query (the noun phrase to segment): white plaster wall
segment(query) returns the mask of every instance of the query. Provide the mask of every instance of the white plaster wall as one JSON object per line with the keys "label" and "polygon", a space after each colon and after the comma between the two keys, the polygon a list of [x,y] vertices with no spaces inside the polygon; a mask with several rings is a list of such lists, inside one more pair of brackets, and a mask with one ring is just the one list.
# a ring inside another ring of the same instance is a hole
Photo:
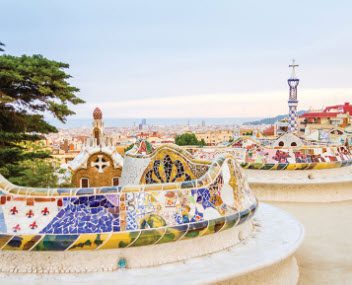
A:
{"label": "white plaster wall", "polygon": [[120,186],[123,186],[129,184],[136,185],[140,184],[140,181],[143,173],[150,161],[150,158],[136,158],[128,156],[125,156],[122,171],[120,182]]}
{"label": "white plaster wall", "polygon": [[291,133],[286,133],[278,138],[278,139],[273,142],[272,146],[275,147],[279,146],[280,141],[281,142],[284,142],[284,147],[290,147],[291,145],[291,143],[295,142],[296,144],[296,146],[302,146],[303,144],[303,143],[302,139],[301,139],[295,135]]}

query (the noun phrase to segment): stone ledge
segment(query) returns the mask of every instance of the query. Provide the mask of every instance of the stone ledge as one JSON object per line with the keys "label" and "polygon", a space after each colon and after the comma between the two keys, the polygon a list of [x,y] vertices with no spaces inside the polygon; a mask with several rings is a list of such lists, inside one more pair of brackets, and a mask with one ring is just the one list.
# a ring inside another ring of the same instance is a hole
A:
{"label": "stone ledge", "polygon": [[249,184],[259,201],[290,202],[303,202],[307,203],[312,202],[317,203],[338,202],[352,200],[352,181],[349,183],[343,183],[327,184],[323,183],[319,184],[304,184],[300,185],[294,184],[284,184],[286,183],[279,184],[257,183]]}

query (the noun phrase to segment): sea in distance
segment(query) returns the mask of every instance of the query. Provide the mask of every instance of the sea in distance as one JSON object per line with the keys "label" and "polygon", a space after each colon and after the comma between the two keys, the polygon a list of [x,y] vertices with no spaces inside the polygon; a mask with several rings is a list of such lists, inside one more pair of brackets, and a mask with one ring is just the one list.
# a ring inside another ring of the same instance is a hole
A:
{"label": "sea in distance", "polygon": [[[145,118],[147,125],[154,126],[171,126],[184,125],[197,126],[202,125],[203,120],[206,126],[215,125],[219,126],[222,125],[224,126],[241,125],[246,122],[248,122],[261,119],[257,117],[234,117],[232,118]],[[48,122],[60,129],[77,128],[90,128],[92,123],[92,118],[68,118],[66,124],[63,124],[57,120],[49,119]],[[142,122],[142,118],[103,118],[105,127],[127,127],[138,126]]]}

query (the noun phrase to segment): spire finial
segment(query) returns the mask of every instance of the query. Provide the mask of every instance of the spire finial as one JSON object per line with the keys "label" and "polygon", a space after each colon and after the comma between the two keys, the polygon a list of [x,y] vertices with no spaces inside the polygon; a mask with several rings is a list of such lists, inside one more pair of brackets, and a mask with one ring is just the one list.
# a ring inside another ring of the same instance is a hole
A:
{"label": "spire finial", "polygon": [[295,79],[296,77],[295,72],[295,68],[299,66],[299,65],[295,63],[295,59],[292,59],[292,64],[289,65],[290,68],[292,68],[291,75],[291,79]]}

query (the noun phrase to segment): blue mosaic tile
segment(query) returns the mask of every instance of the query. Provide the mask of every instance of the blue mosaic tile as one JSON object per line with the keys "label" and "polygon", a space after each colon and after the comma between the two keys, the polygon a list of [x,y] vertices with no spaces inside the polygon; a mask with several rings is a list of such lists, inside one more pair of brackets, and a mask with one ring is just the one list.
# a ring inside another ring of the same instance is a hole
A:
{"label": "blue mosaic tile", "polygon": [[115,221],[119,219],[118,211],[114,205],[108,201],[106,197],[102,195],[97,195],[93,196],[85,196],[68,198],[64,198],[64,203],[65,207],[58,214],[40,233],[57,234],[64,234],[95,233],[104,232],[119,231],[120,227],[118,222]]}
{"label": "blue mosaic tile", "polygon": [[197,190],[197,201],[195,202],[202,204],[202,205],[204,208],[205,209],[209,207],[213,207],[213,205],[214,204],[210,203],[210,193],[208,189],[202,188]]}
{"label": "blue mosaic tile", "polygon": [[127,216],[127,225],[126,229],[129,230],[133,230],[138,229],[138,226],[136,220],[136,216],[137,218],[136,211],[134,210],[130,210],[132,211],[128,211]]}
{"label": "blue mosaic tile", "polygon": [[5,221],[4,216],[2,209],[2,207],[0,207],[0,233],[6,233],[7,229]]}

